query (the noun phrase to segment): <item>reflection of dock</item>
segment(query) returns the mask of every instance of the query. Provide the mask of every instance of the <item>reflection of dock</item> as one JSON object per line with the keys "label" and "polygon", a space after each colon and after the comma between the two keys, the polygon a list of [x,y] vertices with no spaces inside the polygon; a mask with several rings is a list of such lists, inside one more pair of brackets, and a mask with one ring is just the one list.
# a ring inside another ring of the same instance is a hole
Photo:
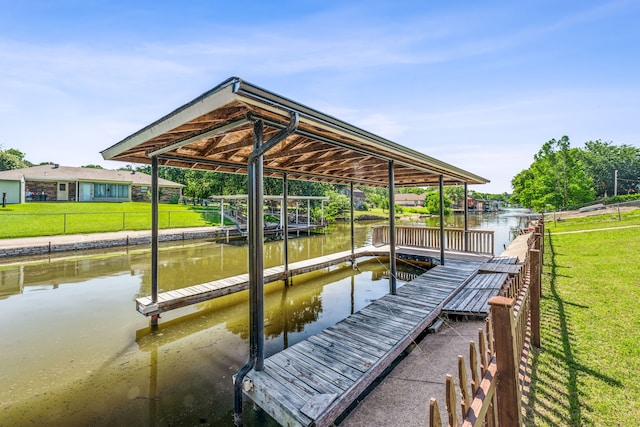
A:
{"label": "reflection of dock", "polygon": [[[136,298],[136,309],[142,314],[149,316],[172,310],[249,289],[249,274],[243,274],[236,276],[165,292],[158,294],[157,303],[153,302],[151,297]],[[281,266],[264,269],[264,284],[274,282],[351,261],[355,258],[374,256],[388,256],[390,247],[386,246],[379,247],[369,246],[362,248],[356,249],[352,255],[352,251],[346,251],[292,263],[287,271]],[[419,259],[435,264],[440,251],[399,247],[397,251],[398,258]],[[490,257],[472,254],[450,253],[449,256],[459,259],[484,261]]]}

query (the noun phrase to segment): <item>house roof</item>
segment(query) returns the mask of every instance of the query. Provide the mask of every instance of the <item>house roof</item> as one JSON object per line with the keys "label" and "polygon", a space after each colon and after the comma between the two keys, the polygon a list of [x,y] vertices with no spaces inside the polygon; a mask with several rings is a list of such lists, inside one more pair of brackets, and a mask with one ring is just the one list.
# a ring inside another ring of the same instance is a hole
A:
{"label": "house roof", "polygon": [[200,96],[102,152],[104,159],[149,164],[152,157],[157,157],[159,165],[202,169],[233,173],[246,173],[248,160],[253,150],[253,128],[256,121],[263,122],[265,142],[288,127],[295,130],[264,153],[264,176],[282,177],[285,172],[291,178],[342,184],[354,183],[360,185],[388,187],[389,162],[393,160],[395,184],[399,186],[421,186],[436,185],[441,174],[446,184],[468,183],[481,185],[489,180],[388,140],[328,115],[256,86],[236,77],[232,77]]}
{"label": "house roof", "polygon": [[[48,164],[31,167],[4,171],[0,171],[0,180],[9,180],[18,181],[22,179],[29,180],[74,181],[81,181],[119,183],[134,185],[151,185],[151,176],[140,172],[131,173],[130,171],[75,167],[59,166]],[[184,185],[160,178],[159,185],[163,187],[184,187]]]}
{"label": "house roof", "polygon": [[424,201],[425,199],[425,194],[403,193],[396,193],[394,196],[395,201],[398,202],[407,202],[412,201],[410,202],[419,201]]}

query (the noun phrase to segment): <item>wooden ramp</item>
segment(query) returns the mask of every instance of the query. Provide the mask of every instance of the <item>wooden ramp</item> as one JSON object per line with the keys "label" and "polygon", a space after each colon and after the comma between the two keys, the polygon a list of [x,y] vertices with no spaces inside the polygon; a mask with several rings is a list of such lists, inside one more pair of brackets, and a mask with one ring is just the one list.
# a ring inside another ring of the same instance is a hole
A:
{"label": "wooden ramp", "polygon": [[488,300],[492,297],[497,295],[506,281],[509,275],[518,274],[523,264],[517,264],[517,257],[496,257],[482,264],[478,268],[478,274],[467,283],[463,289],[459,292],[447,303],[443,309],[443,313],[449,315],[457,315],[486,317],[489,312]]}
{"label": "wooden ramp", "polygon": [[434,321],[450,298],[476,275],[481,262],[448,260],[445,266],[437,266],[397,290],[397,295],[386,295],[333,326],[266,359],[263,371],[252,370],[245,378],[244,390],[246,395],[281,424],[289,426],[329,426],[395,360],[406,347]]}

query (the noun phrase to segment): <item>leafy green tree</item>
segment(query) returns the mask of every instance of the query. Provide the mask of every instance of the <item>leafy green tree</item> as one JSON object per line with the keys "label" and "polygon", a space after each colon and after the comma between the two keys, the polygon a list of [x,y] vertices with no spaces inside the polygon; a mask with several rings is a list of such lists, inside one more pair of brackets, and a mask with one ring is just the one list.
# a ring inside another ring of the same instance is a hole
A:
{"label": "leafy green tree", "polygon": [[[429,191],[426,196],[424,205],[430,215],[440,214],[440,191]],[[450,214],[450,209],[451,201],[445,194],[444,199],[444,214]]]}
{"label": "leafy green tree", "polygon": [[348,218],[350,214],[351,206],[350,200],[346,195],[341,194],[334,190],[330,190],[325,194],[329,197],[329,201],[325,209],[325,217],[328,222],[333,222],[337,219],[342,218]]}
{"label": "leafy green tree", "polygon": [[540,150],[534,157],[534,161],[529,168],[516,175],[512,180],[512,185],[514,192],[513,201],[520,204],[524,207],[532,208],[538,211],[549,209],[558,209],[592,202],[595,197],[592,179],[588,174],[581,158],[580,149],[571,148],[568,136],[564,136],[559,140],[553,139],[543,144]]}
{"label": "leafy green tree", "polygon": [[444,189],[445,198],[450,200],[452,205],[458,207],[462,207],[464,204],[464,186],[446,186]]}
{"label": "leafy green tree", "polygon": [[604,142],[600,140],[585,142],[585,147],[581,154],[581,158],[584,164],[588,174],[592,177],[597,197],[605,197],[615,195],[615,171],[618,170],[618,183],[617,194],[624,194],[633,193],[638,191],[638,184],[640,184],[640,148],[627,145],[616,146],[609,142]]}
{"label": "leafy green tree", "polygon": [[0,170],[11,170],[23,168],[28,167],[33,165],[25,159],[25,153],[13,148],[10,148],[6,150],[0,150]]}

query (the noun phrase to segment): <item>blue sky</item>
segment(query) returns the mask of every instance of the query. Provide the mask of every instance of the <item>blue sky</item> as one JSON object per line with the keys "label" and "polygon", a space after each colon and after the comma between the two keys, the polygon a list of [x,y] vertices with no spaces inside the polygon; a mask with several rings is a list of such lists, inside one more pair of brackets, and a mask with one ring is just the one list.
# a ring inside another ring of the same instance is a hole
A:
{"label": "blue sky", "polygon": [[492,183],[472,188],[484,192],[510,191],[510,178],[529,165],[543,142],[568,134],[574,147],[598,139],[640,147],[640,1],[374,1],[256,1],[230,2],[191,0],[187,2],[59,0],[55,1],[0,0],[0,146],[21,149],[33,163],[50,161],[70,166],[97,164],[114,169],[124,164],[102,160],[99,152],[233,75],[237,76],[397,142],[490,179]]}

